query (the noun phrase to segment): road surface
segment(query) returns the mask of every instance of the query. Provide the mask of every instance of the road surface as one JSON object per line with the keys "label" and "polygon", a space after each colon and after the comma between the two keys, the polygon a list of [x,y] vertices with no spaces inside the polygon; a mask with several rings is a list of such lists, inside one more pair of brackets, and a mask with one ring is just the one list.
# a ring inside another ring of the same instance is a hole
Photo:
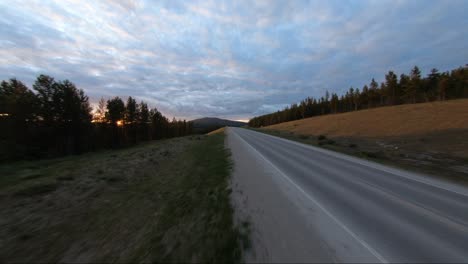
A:
{"label": "road surface", "polygon": [[238,219],[248,219],[251,223],[253,246],[247,256],[248,262],[443,262],[468,262],[468,191],[465,187],[341,154],[241,128],[228,128],[227,144],[231,150],[234,162],[234,170],[232,182],[234,192],[233,199]]}

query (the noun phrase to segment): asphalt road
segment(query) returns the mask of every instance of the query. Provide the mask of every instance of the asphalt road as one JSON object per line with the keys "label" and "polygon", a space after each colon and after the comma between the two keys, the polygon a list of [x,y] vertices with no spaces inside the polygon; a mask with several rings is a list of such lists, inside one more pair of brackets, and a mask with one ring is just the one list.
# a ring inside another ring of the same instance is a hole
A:
{"label": "asphalt road", "polygon": [[237,210],[252,222],[253,234],[253,252],[247,261],[299,262],[468,262],[468,188],[360,159],[241,128],[228,128],[228,145],[231,149],[234,161],[234,171],[233,184],[237,186]]}

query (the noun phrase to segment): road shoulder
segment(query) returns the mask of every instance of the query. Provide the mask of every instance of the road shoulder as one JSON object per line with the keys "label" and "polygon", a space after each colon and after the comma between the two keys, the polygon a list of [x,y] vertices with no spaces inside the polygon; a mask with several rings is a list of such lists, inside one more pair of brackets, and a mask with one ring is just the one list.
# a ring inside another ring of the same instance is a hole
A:
{"label": "road shoulder", "polygon": [[244,144],[232,131],[228,128],[226,145],[231,149],[234,166],[231,185],[233,189],[232,198],[236,218],[242,220],[247,219],[251,227],[251,249],[245,253],[245,262],[312,262],[332,262],[336,261],[326,243],[320,238],[319,233],[312,221],[306,215],[314,214],[314,210],[305,212],[303,208],[297,206],[302,198],[295,189],[284,190],[292,187],[284,183],[282,177]]}

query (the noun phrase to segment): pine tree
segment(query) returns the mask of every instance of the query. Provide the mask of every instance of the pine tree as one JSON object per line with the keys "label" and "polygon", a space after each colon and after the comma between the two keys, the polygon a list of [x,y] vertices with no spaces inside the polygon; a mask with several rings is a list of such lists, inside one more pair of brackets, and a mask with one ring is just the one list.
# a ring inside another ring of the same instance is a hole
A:
{"label": "pine tree", "polygon": [[411,100],[411,103],[416,103],[417,101],[417,96],[420,91],[421,93],[421,73],[418,67],[414,65],[414,67],[411,71],[410,78],[410,82],[408,86],[407,94]]}
{"label": "pine tree", "polygon": [[46,124],[50,125],[54,122],[55,114],[58,109],[54,108],[58,105],[54,102],[54,98],[57,92],[57,85],[55,81],[52,77],[45,75],[39,75],[33,85],[33,89],[37,92],[37,97],[38,99],[40,112],[38,113],[40,117]]}
{"label": "pine tree", "polygon": [[369,107],[373,107],[377,106],[378,98],[379,98],[378,89],[378,84],[375,80],[374,77],[371,81],[369,89]]}
{"label": "pine tree", "polygon": [[134,99],[130,96],[129,98],[128,96],[125,112],[125,123],[127,124],[131,124],[135,122],[136,121],[137,113],[137,104],[135,99]]}
{"label": "pine tree", "polygon": [[389,71],[387,75],[385,77],[386,83],[386,87],[388,91],[389,98],[389,102],[387,102],[391,105],[395,105],[398,104],[399,100],[398,99],[400,96],[398,86],[398,80],[397,76],[393,71]]}
{"label": "pine tree", "polygon": [[106,118],[111,124],[115,126],[123,124],[122,122],[123,122],[125,111],[125,105],[121,98],[119,97],[114,97],[114,98],[107,101],[107,107],[106,105],[107,110],[106,114]]}
{"label": "pine tree", "polygon": [[438,89],[438,85],[440,77],[441,76],[439,72],[436,68],[433,68],[427,78],[426,84],[425,87],[425,95],[426,101],[433,100],[437,97]]}

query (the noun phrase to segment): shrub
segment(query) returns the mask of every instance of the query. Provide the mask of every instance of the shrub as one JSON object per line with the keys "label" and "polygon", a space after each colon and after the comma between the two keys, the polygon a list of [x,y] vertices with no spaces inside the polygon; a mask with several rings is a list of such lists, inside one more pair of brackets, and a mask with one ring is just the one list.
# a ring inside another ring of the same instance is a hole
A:
{"label": "shrub", "polygon": [[362,155],[365,157],[372,158],[379,158],[380,154],[379,152],[374,152],[362,151],[361,154]]}

